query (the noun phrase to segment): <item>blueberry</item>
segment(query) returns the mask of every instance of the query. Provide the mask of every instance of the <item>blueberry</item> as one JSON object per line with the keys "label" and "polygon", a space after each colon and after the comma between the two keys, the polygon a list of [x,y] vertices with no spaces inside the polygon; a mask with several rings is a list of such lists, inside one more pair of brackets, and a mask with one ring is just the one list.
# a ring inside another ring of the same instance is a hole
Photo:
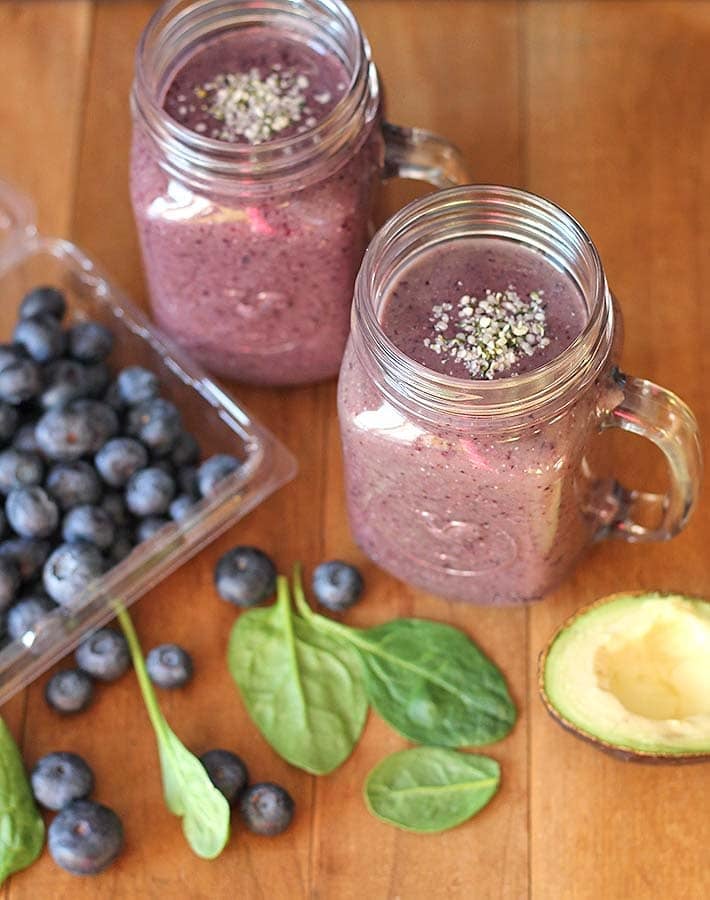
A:
{"label": "blueberry", "polygon": [[93,438],[91,451],[95,453],[110,439],[119,433],[119,420],[115,411],[109,406],[103,402],[91,399],[80,399],[71,403],[71,409],[87,417],[93,429]]}
{"label": "blueberry", "polygon": [[119,391],[117,382],[114,381],[109,384],[105,390],[103,396],[103,402],[112,408],[116,412],[120,414],[124,412],[126,405],[122,399]]}
{"label": "blueberry", "polygon": [[248,546],[238,546],[228,551],[218,561],[215,572],[215,583],[218,592],[223,599],[242,607],[250,607],[258,604],[274,594],[276,583],[276,569],[272,560],[261,550]]}
{"label": "blueberry", "polygon": [[20,599],[8,610],[6,624],[8,634],[12,640],[20,640],[27,633],[33,631],[39,622],[49,613],[56,609],[56,605],[47,597],[43,595],[29,596]]}
{"label": "blueberry", "polygon": [[36,454],[11,448],[9,448],[0,452],[0,493],[7,494],[13,489],[25,486],[37,485],[42,482],[44,471],[44,466],[40,457]]}
{"label": "blueberry", "polygon": [[340,612],[346,610],[358,601],[362,593],[364,585],[360,572],[353,566],[338,560],[321,563],[313,572],[312,589],[318,603],[331,611]]}
{"label": "blueberry", "polygon": [[130,666],[130,655],[127,644],[122,634],[110,628],[101,628],[80,643],[75,653],[75,660],[80,669],[95,678],[104,681],[114,681],[123,675]]}
{"label": "blueberry", "polygon": [[200,456],[200,448],[194,436],[188,432],[182,431],[178,437],[174,445],[170,455],[170,460],[176,468],[180,468],[184,466],[196,464],[199,460]]}
{"label": "blueberry", "polygon": [[41,286],[33,289],[26,294],[20,303],[19,312],[19,318],[27,318],[39,315],[49,315],[59,320],[63,318],[67,307],[65,297],[62,291],[50,286]]}
{"label": "blueberry", "polygon": [[0,343],[0,371],[19,360],[28,359],[28,356],[23,347],[13,343]]}
{"label": "blueberry", "polygon": [[72,461],[90,453],[94,449],[95,433],[89,417],[83,412],[70,406],[48,410],[38,421],[36,427],[36,437],[42,452],[47,458],[56,461]]}
{"label": "blueberry", "polygon": [[45,689],[45,699],[51,708],[64,715],[81,712],[88,707],[94,697],[94,683],[92,678],[86,673],[78,669],[67,669],[56,672],[48,682]]}
{"label": "blueberry", "polygon": [[200,498],[199,488],[197,478],[197,468],[194,466],[185,466],[179,468],[176,474],[176,478],[178,486],[180,492],[189,496],[195,500]]}
{"label": "blueberry", "polygon": [[159,397],[136,404],[129,410],[126,423],[126,431],[131,435],[140,439],[157,458],[169,454],[175,445],[182,431],[181,419],[178,409],[169,401]]}
{"label": "blueberry", "polygon": [[16,488],[10,492],[6,501],[5,510],[8,522],[17,534],[22,537],[39,539],[49,537],[56,529],[59,519],[59,512],[56,504],[40,486],[34,486]]}
{"label": "blueberry", "polygon": [[134,542],[130,529],[120,525],[116,530],[114,541],[108,553],[109,560],[111,565],[116,565],[125,559],[131,553],[134,546]]}
{"label": "blueberry", "polygon": [[66,336],[58,320],[53,315],[39,315],[20,319],[14,330],[13,336],[14,342],[22,346],[31,358],[37,363],[47,363],[61,356],[66,348]]}
{"label": "blueberry", "polygon": [[57,814],[48,829],[48,848],[51,856],[60,867],[75,875],[95,875],[106,869],[119,855],[123,846],[123,829],[121,821],[114,811],[102,805],[86,800],[79,800],[71,803]]}
{"label": "blueberry", "polygon": [[270,836],[278,835],[287,829],[292,820],[294,812],[294,802],[288,793],[281,787],[272,783],[267,782],[255,784],[245,790],[241,797],[239,805],[241,816],[247,828],[255,834]]}
{"label": "blueberry", "polygon": [[200,760],[213,784],[224,796],[231,805],[235,803],[248,783],[248,770],[242,759],[232,752],[222,749],[213,749],[201,755]]}
{"label": "blueberry", "polygon": [[175,471],[169,459],[163,458],[152,460],[151,468],[159,469],[174,479],[175,475]]}
{"label": "blueberry", "polygon": [[36,455],[40,453],[39,446],[37,442],[34,422],[29,422],[20,426],[13,437],[12,444],[13,448],[23,452],[32,453]]}
{"label": "blueberry", "polygon": [[22,581],[29,582],[39,576],[51,550],[50,542],[23,538],[15,538],[0,543],[0,559],[9,560],[18,567]]}
{"label": "blueberry", "polygon": [[131,516],[126,507],[123,495],[117,492],[107,492],[104,496],[100,503],[101,507],[107,512],[116,526],[120,527],[129,526],[131,523]]}
{"label": "blueberry", "polygon": [[19,416],[15,407],[0,400],[0,444],[6,444],[14,438],[19,422]]}
{"label": "blueberry", "polygon": [[241,462],[231,455],[225,454],[217,454],[205,460],[199,467],[197,475],[199,492],[202,497],[209,497],[215,493],[221,481],[240,468]]}
{"label": "blueberry", "polygon": [[[103,362],[99,362],[94,364],[85,364],[84,368],[87,386],[87,396],[94,398],[101,398],[105,393],[111,381],[111,373],[107,365]],[[113,408],[112,404],[108,403],[106,404]]]}
{"label": "blueberry", "polygon": [[15,599],[21,581],[19,570],[16,564],[11,559],[0,558],[0,613],[7,609]]}
{"label": "blueberry", "polygon": [[30,780],[35,800],[46,809],[57,811],[76,800],[82,800],[88,797],[94,786],[94,775],[90,767],[81,756],[70,752],[54,752],[46,755],[37,762],[30,775]]}
{"label": "blueberry", "polygon": [[29,359],[19,359],[3,367],[0,371],[0,400],[16,406],[37,396],[42,391],[42,381],[40,369],[36,363]]}
{"label": "blueberry", "polygon": [[115,536],[115,526],[109,514],[99,506],[91,505],[83,505],[72,508],[65,516],[62,523],[62,538],[67,542],[85,541],[97,547],[101,550],[107,550],[111,545]]}
{"label": "blueberry", "polygon": [[175,483],[173,478],[159,468],[150,467],[141,470],[132,475],[126,486],[125,499],[129,511],[138,516],[158,516],[167,513],[171,501],[175,493]]}
{"label": "blueberry", "polygon": [[43,569],[43,583],[48,594],[58,603],[64,606],[72,606],[81,598],[87,587],[102,575],[105,567],[100,551],[91,544],[83,543],[65,544],[58,545],[47,560]]}
{"label": "blueberry", "polygon": [[150,539],[159,532],[167,525],[171,524],[171,520],[161,516],[148,516],[140,521],[136,528],[135,533],[137,543],[142,543]]}
{"label": "blueberry", "polygon": [[96,453],[104,443],[116,434],[119,426],[116,414],[110,407],[98,401],[87,399],[79,399],[71,402],[62,408],[49,410],[38,421],[36,427],[37,440],[43,454],[53,461],[71,461],[91,453]]}
{"label": "blueberry", "polygon": [[46,366],[43,373],[43,389],[39,398],[40,405],[45,410],[64,405],[73,400],[88,396],[90,390],[85,367],[77,361],[66,359],[59,359]]}
{"label": "blueberry", "polygon": [[0,538],[5,537],[7,530],[7,521],[3,510],[0,506]]}
{"label": "blueberry", "polygon": [[127,437],[116,437],[105,443],[95,457],[95,466],[104,481],[112,487],[123,487],[135,472],[147,466],[148,462],[148,453],[143,444],[133,438]]}
{"label": "blueberry", "polygon": [[71,462],[57,463],[49,470],[45,485],[47,491],[59,506],[61,510],[66,511],[78,505],[95,504],[99,502],[102,492],[101,482],[95,469],[88,462],[81,460]]}
{"label": "blueberry", "polygon": [[146,658],[146,666],[150,679],[156,686],[166,689],[182,687],[190,681],[193,675],[193,663],[190,654],[180,646],[173,644],[162,644],[150,650]]}
{"label": "blueberry", "polygon": [[114,340],[112,332],[99,322],[91,321],[84,321],[73,326],[69,331],[68,337],[69,341],[69,353],[73,358],[85,363],[93,364],[103,361],[110,353],[113,347]]}
{"label": "blueberry", "polygon": [[169,508],[169,514],[174,521],[181,521],[187,517],[194,508],[195,504],[195,500],[190,496],[186,494],[181,494],[172,501]]}
{"label": "blueberry", "polygon": [[134,405],[157,398],[159,391],[159,380],[154,373],[140,366],[132,366],[124,369],[118,374],[117,381],[118,392],[123,402],[129,405]]}

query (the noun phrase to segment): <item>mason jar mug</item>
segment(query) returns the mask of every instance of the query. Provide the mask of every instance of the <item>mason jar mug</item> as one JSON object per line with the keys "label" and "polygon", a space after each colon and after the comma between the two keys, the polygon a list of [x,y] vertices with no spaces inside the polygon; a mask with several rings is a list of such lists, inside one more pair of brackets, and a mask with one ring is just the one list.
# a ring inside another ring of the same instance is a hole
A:
{"label": "mason jar mug", "polygon": [[133,123],[131,194],[154,317],[163,329],[218,375],[258,384],[290,384],[314,382],[337,374],[347,336],[354,280],[369,237],[374,191],[382,179],[400,175],[444,187],[468,181],[462,157],[450,143],[425,131],[395,127],[383,120],[381,89],[367,42],[346,4],[340,0],[170,0],[158,9],[139,40],[132,97]]}
{"label": "mason jar mug", "polygon": [[[357,279],[350,336],[341,371],[338,400],[350,522],[356,541],[377,564],[403,580],[442,597],[483,604],[519,603],[540,599],[562,580],[582,553],[596,539],[614,537],[637,542],[668,539],[683,527],[697,499],[701,462],[697,424],[688,407],[673,394],[645,380],[622,374],[617,367],[620,345],[620,319],[594,245],[579,225],[558,206],[523,191],[493,186],[469,186],[443,191],[412,203],[394,216],[372,240]],[[383,311],[393,285],[405,270],[436,248],[439,269],[462,241],[493,237],[509,253],[535,253],[573,282],[586,309],[585,324],[567,347],[528,372],[486,380],[455,377],[422,364],[403,352],[383,327]],[[650,438],[663,452],[671,475],[667,494],[642,493],[597,474],[598,433],[613,426]]]}

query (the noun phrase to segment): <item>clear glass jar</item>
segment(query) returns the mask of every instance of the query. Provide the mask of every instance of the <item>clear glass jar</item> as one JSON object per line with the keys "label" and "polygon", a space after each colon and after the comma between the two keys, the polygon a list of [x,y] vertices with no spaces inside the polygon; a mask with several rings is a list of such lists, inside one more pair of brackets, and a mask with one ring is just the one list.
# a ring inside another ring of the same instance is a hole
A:
{"label": "clear glass jar", "polygon": [[[146,27],[138,46],[132,100],[134,126],[131,165],[131,193],[154,316],[162,328],[211,370],[224,376],[259,384],[295,384],[321,380],[337,374],[347,336],[354,280],[369,237],[374,190],[383,178],[400,175],[445,187],[469,180],[458,151],[441,138],[419,130],[398,128],[383,122],[380,86],[368,44],[351,12],[341,0],[210,0],[199,3],[171,0],[160,7]],[[206,42],[238,29],[271,28],[337,57],[350,78],[345,94],[319,122],[304,133],[252,145],[219,141],[182,126],[163,110],[163,99],[178,70]]]}
{"label": "clear glass jar", "polygon": [[[668,539],[683,527],[697,499],[702,460],[696,422],[690,410],[674,395],[650,382],[621,374],[617,368],[622,326],[595,247],[578,223],[552,203],[522,191],[494,186],[470,186],[439,192],[407,206],[393,217],[373,239],[357,278],[350,336],[339,381],[339,410],[351,528],[358,543],[376,563],[407,582],[443,597],[484,604],[520,603],[540,599],[566,575],[585,548],[598,538],[617,537],[632,541]],[[435,244],[474,236],[498,237],[541,251],[576,283],[588,308],[588,322],[578,338],[556,358],[527,374],[490,381],[465,381],[436,373],[405,356],[385,335],[379,319],[387,291],[401,267]],[[595,434],[615,426],[650,438],[664,453],[671,474],[667,495],[642,493],[595,476]]]}

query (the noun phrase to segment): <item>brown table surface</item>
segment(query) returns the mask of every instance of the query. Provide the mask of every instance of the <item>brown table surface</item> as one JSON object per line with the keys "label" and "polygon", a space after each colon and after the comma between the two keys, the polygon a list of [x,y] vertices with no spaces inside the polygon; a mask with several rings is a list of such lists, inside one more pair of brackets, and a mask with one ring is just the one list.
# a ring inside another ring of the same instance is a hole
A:
{"label": "brown table surface", "polygon": [[[298,478],[136,605],[135,619],[146,646],[169,638],[185,644],[194,654],[198,675],[190,688],[162,698],[166,714],[181,737],[198,752],[219,745],[242,752],[256,779],[282,782],[297,800],[295,825],[280,839],[254,839],[239,828],[219,861],[205,862],[193,856],[162,801],[155,746],[133,676],[102,690],[90,713],[62,721],[45,706],[40,681],[1,711],[22,743],[28,765],[53,748],[84,753],[97,773],[97,797],[121,813],[127,842],[121,859],[97,880],[73,878],[56,867],[47,854],[0,890],[1,898],[298,898],[484,898],[704,900],[710,896],[710,766],[652,767],[616,762],[561,731],[544,712],[535,687],[536,657],[555,627],[580,604],[621,589],[660,588],[709,595],[710,500],[706,492],[686,533],[670,543],[655,546],[599,544],[560,591],[532,609],[464,608],[414,591],[377,570],[354,548],[345,519],[334,383],[298,390],[234,390],[293,449],[301,464]],[[360,0],[352,4],[370,39],[388,89],[389,117],[444,132],[464,149],[477,180],[524,186],[557,201],[580,219],[596,241],[626,319],[625,367],[680,392],[710,432],[709,360],[710,302],[710,3],[699,0],[604,2],[479,0]],[[335,775],[314,779],[280,761],[251,725],[225,668],[224,649],[234,610],[216,598],[211,583],[214,560],[236,542],[250,542],[270,550],[284,569],[300,558],[308,569],[324,558],[344,557],[362,565],[368,584],[367,600],[350,618],[355,623],[372,623],[402,614],[446,620],[468,630],[504,669],[521,714],[513,734],[489,750],[503,765],[501,793],[477,819],[438,837],[399,832],[371,818],[361,800],[362,779],[378,759],[405,744],[373,714],[357,751]],[[128,104],[134,46],[154,1],[104,2],[0,2],[0,173],[36,197],[43,232],[70,237],[98,259],[140,302],[145,293],[127,193]],[[639,481],[655,479],[655,460],[632,438],[624,445]],[[400,184],[385,190],[381,218],[412,193]]]}

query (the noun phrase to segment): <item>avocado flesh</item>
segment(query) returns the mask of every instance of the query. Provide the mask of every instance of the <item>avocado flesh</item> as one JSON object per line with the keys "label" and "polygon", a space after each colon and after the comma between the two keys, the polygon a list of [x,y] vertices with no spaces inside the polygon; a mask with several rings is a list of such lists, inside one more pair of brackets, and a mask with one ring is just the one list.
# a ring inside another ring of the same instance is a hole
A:
{"label": "avocado flesh", "polygon": [[648,756],[699,755],[710,754],[710,602],[676,595],[632,594],[614,596],[583,611],[557,633],[544,658],[541,686],[550,709],[568,726],[601,744]]}

